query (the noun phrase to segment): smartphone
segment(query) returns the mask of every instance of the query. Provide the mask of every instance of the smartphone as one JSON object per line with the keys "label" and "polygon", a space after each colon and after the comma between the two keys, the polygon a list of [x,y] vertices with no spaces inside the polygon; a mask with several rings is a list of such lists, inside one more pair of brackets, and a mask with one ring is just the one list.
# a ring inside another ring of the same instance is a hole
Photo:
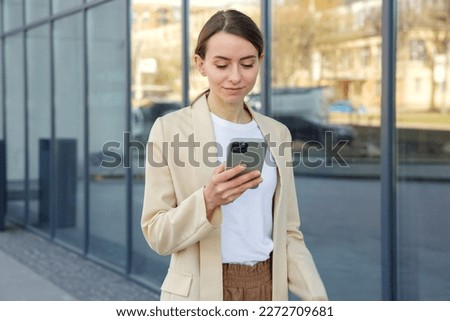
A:
{"label": "smartphone", "polygon": [[267,145],[264,139],[235,139],[230,142],[227,148],[226,170],[241,164],[246,164],[246,169],[238,175],[241,175],[247,173],[254,170],[257,170],[261,172],[264,164]]}

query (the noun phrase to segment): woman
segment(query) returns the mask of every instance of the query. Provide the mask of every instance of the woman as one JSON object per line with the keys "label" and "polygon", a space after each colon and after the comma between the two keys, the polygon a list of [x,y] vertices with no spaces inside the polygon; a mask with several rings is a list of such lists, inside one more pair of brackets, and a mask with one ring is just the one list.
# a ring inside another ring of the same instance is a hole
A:
{"label": "woman", "polygon": [[[144,203],[141,223],[144,235],[152,249],[162,255],[172,254],[169,270],[162,287],[161,300],[288,300],[288,290],[305,300],[327,300],[327,295],[312,258],[299,231],[300,223],[292,168],[287,165],[292,161],[290,147],[291,137],[286,127],[272,119],[255,112],[245,105],[244,100],[255,84],[263,54],[264,43],[260,30],[249,17],[236,10],[217,11],[206,23],[199,36],[194,58],[198,71],[209,80],[209,89],[188,107],[158,119],[151,130],[148,146]],[[233,138],[265,139],[269,147],[262,171],[254,170],[244,174],[245,166],[240,165],[225,170],[226,147]]]}

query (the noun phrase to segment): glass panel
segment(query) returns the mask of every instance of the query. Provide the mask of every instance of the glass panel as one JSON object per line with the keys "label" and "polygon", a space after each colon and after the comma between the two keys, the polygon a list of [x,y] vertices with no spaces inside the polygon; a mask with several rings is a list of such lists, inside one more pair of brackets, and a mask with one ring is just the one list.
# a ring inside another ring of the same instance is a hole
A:
{"label": "glass panel", "polygon": [[24,74],[23,51],[23,33],[5,39],[5,93],[7,93],[5,102],[6,104],[6,140],[7,182],[7,215],[23,224],[24,224],[25,202],[25,143],[24,104]]}
{"label": "glass panel", "polygon": [[49,233],[49,219],[50,215],[49,206],[50,206],[49,197],[45,198],[44,195],[50,195],[50,187],[49,180],[51,176],[49,171],[48,152],[46,155],[46,149],[39,149],[45,142],[49,142],[51,135],[51,121],[50,56],[50,29],[48,25],[42,27],[30,30],[27,34],[27,65],[28,87],[28,111],[29,167],[29,202],[30,224]]}
{"label": "glass panel", "polygon": [[23,24],[23,4],[22,0],[3,0],[3,31],[6,32],[22,26]]}
{"label": "glass panel", "polygon": [[159,115],[180,107],[181,91],[181,1],[174,2],[170,5],[162,2],[150,0],[145,2],[137,1],[132,2],[132,59],[131,63],[132,79],[132,138],[134,146],[131,150],[133,171],[133,240],[132,273],[157,287],[161,285],[167,271],[169,257],[160,256],[151,250],[143,237],[140,225],[144,188],[145,145],[153,122]]}
{"label": "glass panel", "polygon": [[[381,1],[315,1],[293,0],[273,3],[272,73],[271,115],[283,123],[290,129],[294,143],[294,169],[303,233],[332,300],[380,300],[381,294],[380,228],[379,135],[381,60],[380,52],[381,40]],[[259,95],[255,94],[252,98],[258,108]]]}
{"label": "glass panel", "polygon": [[84,111],[83,88],[84,84],[83,79],[83,53],[82,32],[83,18],[81,13],[55,21],[54,26],[54,67],[55,89],[55,130],[56,140],[53,146],[44,146],[51,154],[54,160],[54,182],[56,186],[56,225],[57,229],[56,237],[78,248],[83,248],[85,213],[85,180],[84,169],[86,165],[84,155],[84,141],[85,133],[84,122],[85,116]]}
{"label": "glass panel", "polygon": [[52,10],[53,8],[53,14],[56,14],[63,11],[73,9],[77,7],[79,7],[83,4],[83,0],[53,0],[53,5]]}
{"label": "glass panel", "polygon": [[50,0],[26,0],[25,4],[26,4],[25,10],[26,16],[26,23],[29,23],[34,21],[37,20],[48,17],[50,14]]}
{"label": "glass panel", "polygon": [[132,33],[133,37],[132,50],[132,81],[133,107],[148,107],[151,102],[155,100],[167,99],[181,101],[181,13],[180,4],[165,4],[161,1],[154,1],[150,0],[145,2],[139,1],[132,4]]}
{"label": "glass panel", "polygon": [[3,62],[3,52],[4,42],[0,40],[0,141],[4,139],[5,119],[4,99],[3,88],[3,79],[4,75]]}
{"label": "glass panel", "polygon": [[[4,82],[3,80],[4,76],[3,61],[3,52],[4,44],[3,39],[0,43],[0,230],[4,229],[5,221],[4,217],[6,214],[6,163],[5,138],[5,114],[4,93],[3,86]],[[0,5],[0,12],[1,10],[1,3]],[[1,31],[1,24],[0,29]]]}
{"label": "glass panel", "polygon": [[[124,268],[126,256],[127,188],[126,183],[123,142],[126,122],[126,114],[129,104],[127,100],[126,21],[126,2],[118,0],[94,8],[88,11],[88,37],[89,121],[89,163],[90,175],[89,179],[90,189],[90,244],[89,252],[102,259]],[[114,153],[114,158],[109,157],[110,153]]]}
{"label": "glass panel", "polygon": [[450,218],[448,214],[450,206],[450,131],[450,37],[448,30],[450,18],[450,1],[426,1],[416,2],[400,0],[399,5],[397,68],[397,126],[399,167],[398,200],[400,263],[399,297],[404,300],[448,300],[450,293],[449,283],[450,257],[449,247],[450,241]]}
{"label": "glass panel", "polygon": [[[217,10],[217,8],[213,8],[210,6],[202,6],[202,1],[196,1],[191,1],[189,19],[189,24],[190,32],[192,36],[189,39],[189,52],[193,54],[197,43],[197,38],[199,34],[201,29],[205,23]],[[189,75],[189,97],[191,102],[200,94],[209,87],[208,83],[207,78],[201,75],[197,69],[192,57],[188,57],[190,62]]]}

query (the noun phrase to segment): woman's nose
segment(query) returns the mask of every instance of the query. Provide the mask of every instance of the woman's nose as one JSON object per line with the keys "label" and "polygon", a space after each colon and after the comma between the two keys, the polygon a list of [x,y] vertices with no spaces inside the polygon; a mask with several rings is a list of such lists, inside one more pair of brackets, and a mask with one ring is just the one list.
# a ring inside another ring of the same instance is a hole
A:
{"label": "woman's nose", "polygon": [[238,83],[241,79],[241,76],[240,71],[238,66],[234,66],[231,70],[229,76],[229,80],[234,84]]}

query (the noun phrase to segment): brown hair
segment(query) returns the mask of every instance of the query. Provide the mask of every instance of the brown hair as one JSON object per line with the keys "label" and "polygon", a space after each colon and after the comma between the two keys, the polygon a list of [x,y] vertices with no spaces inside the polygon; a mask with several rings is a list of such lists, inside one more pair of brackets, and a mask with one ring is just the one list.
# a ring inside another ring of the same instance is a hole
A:
{"label": "brown hair", "polygon": [[241,12],[233,9],[217,11],[205,24],[201,30],[197,41],[197,45],[194,52],[199,55],[203,60],[205,58],[207,43],[210,38],[217,33],[222,31],[231,34],[241,37],[249,41],[257,49],[259,58],[262,56],[264,49],[264,42],[262,34],[255,22],[248,16]]}

